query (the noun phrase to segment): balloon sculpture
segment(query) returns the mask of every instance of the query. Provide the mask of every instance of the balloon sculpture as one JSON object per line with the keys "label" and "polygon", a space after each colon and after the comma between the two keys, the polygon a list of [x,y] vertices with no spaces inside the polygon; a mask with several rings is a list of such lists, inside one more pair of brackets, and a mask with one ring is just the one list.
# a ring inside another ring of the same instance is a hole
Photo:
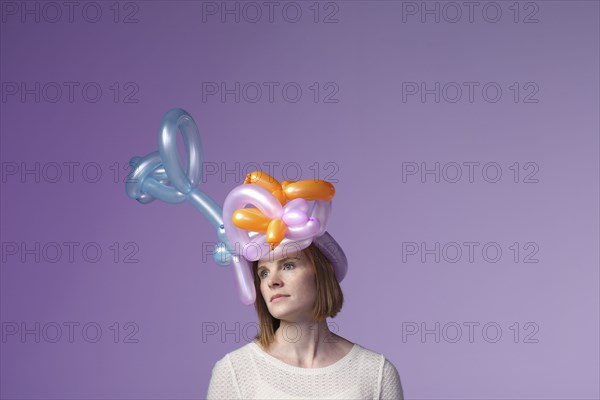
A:
{"label": "balloon sculpture", "polygon": [[[243,184],[233,189],[226,198],[222,209],[207,195],[197,187],[201,177],[203,160],[201,140],[196,124],[187,112],[178,107],[167,112],[162,119],[159,134],[159,150],[150,153],[143,157],[131,157],[130,164],[132,169],[126,184],[127,196],[145,205],[158,198],[168,203],[180,203],[188,200],[215,228],[219,242],[213,250],[213,257],[216,263],[223,266],[233,264],[240,300],[247,305],[254,303],[256,296],[250,262],[267,259],[273,260],[285,257],[287,252],[304,249],[314,242],[332,264],[338,281],[342,281],[347,271],[347,259],[341,247],[325,230],[331,209],[331,201],[335,194],[335,189],[331,183],[319,180],[287,181],[280,182],[259,170],[248,174]],[[182,170],[177,150],[176,137],[178,129],[182,133],[188,161],[186,171]]]}

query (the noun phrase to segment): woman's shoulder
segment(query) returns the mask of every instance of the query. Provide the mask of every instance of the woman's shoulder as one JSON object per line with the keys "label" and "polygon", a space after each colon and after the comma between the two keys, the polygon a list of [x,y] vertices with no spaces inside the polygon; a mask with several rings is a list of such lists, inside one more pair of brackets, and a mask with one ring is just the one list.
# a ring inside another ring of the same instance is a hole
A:
{"label": "woman's shoulder", "polygon": [[383,362],[384,355],[372,350],[368,347],[362,345],[357,342],[353,342],[343,337],[336,334],[333,334],[329,341],[336,344],[340,352],[342,352],[346,354],[352,351],[357,354],[378,360]]}
{"label": "woman's shoulder", "polygon": [[359,353],[365,361],[369,362],[375,365],[379,368],[383,370],[395,369],[395,367],[391,360],[383,353],[377,351],[368,346],[364,346],[358,343],[355,343],[357,349],[357,353]]}
{"label": "woman's shoulder", "polygon": [[356,347],[358,347],[356,343],[354,343],[347,339],[343,337],[336,334],[332,334],[332,336],[326,340],[330,343],[333,343],[337,349],[338,352],[342,354],[347,354],[351,352]]}
{"label": "woman's shoulder", "polygon": [[221,371],[231,369],[237,369],[234,367],[241,365],[246,365],[250,358],[250,348],[253,342],[248,343],[230,351],[226,353],[220,358],[216,361],[213,368]]}
{"label": "woman's shoulder", "polygon": [[253,340],[247,343],[227,352],[219,361],[226,360],[224,359],[231,360],[236,360],[247,357],[248,354],[250,354],[252,346],[255,346],[256,344]]}

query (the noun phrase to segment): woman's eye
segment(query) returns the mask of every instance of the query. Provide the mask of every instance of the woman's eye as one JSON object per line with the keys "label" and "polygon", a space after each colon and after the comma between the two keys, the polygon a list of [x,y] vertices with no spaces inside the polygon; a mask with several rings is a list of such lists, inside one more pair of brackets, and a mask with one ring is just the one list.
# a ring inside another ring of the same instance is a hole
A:
{"label": "woman's eye", "polygon": [[[294,263],[287,263],[283,264],[283,266],[284,269],[288,267],[289,266],[293,268],[294,267],[295,267]],[[262,270],[259,274],[258,274],[261,279],[264,278],[267,271]]]}

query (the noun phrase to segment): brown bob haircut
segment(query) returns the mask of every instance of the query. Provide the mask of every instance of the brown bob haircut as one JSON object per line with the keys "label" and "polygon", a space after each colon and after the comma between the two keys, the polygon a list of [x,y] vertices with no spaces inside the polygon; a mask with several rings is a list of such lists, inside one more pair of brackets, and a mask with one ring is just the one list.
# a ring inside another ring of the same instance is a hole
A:
{"label": "brown bob haircut", "polygon": [[[335,317],[342,308],[344,299],[342,290],[336,278],[333,267],[330,262],[313,242],[309,246],[301,251],[306,258],[312,265],[314,273],[317,293],[316,300],[313,309],[313,317],[315,321],[322,321],[329,317]],[[259,261],[253,261],[252,268],[256,292],[255,308],[258,316],[258,335],[254,338],[258,340],[262,347],[268,349],[275,338],[275,331],[279,328],[280,320],[273,317],[269,311],[260,289],[260,279],[257,272]]]}

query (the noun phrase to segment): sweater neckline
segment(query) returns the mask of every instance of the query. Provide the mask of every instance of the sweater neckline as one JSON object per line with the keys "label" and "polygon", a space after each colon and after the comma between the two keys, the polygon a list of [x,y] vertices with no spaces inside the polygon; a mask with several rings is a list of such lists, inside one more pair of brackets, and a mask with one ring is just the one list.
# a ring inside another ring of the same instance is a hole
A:
{"label": "sweater neckline", "polygon": [[259,355],[271,363],[289,371],[304,374],[318,374],[334,370],[340,368],[352,358],[359,349],[359,345],[355,342],[351,349],[351,350],[339,360],[334,363],[324,367],[314,368],[307,368],[295,366],[287,363],[266,352],[260,347],[256,341],[252,341],[249,346]]}

